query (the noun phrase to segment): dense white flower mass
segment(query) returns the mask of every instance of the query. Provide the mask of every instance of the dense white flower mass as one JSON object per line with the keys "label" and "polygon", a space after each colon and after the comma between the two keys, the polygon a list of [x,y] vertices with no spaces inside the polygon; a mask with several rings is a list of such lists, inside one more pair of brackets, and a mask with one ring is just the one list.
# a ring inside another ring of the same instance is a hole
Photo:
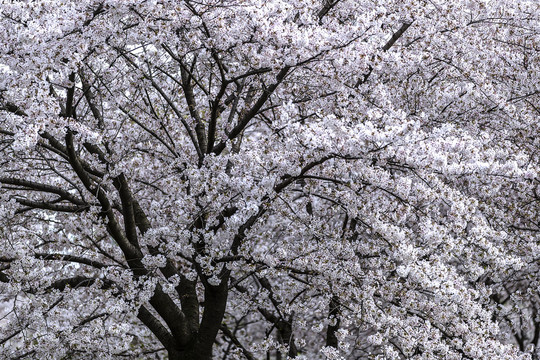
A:
{"label": "dense white flower mass", "polygon": [[0,1],[0,359],[301,359],[482,359],[487,360],[540,359],[540,318],[540,1],[528,0],[43,0]]}

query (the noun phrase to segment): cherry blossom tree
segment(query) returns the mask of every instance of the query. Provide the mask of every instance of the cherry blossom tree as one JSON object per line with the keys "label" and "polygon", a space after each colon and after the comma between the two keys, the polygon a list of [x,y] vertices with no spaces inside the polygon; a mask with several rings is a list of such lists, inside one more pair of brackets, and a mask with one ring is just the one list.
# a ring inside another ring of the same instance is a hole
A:
{"label": "cherry blossom tree", "polygon": [[540,4],[535,0],[121,0],[37,1],[2,1],[0,44],[0,291],[1,295],[0,340],[2,359],[85,359],[538,359],[540,331],[540,88]]}

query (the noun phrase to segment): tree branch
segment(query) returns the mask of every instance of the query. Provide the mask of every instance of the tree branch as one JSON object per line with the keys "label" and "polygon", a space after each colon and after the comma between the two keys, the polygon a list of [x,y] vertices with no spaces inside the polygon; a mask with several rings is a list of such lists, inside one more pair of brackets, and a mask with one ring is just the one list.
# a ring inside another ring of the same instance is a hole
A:
{"label": "tree branch", "polygon": [[[237,137],[241,133],[251,120],[259,111],[266,102],[270,96],[285,78],[289,71],[291,67],[286,65],[276,76],[276,81],[266,89],[263,92],[259,98],[250,110],[241,118],[236,126],[230,131],[228,135],[228,139],[231,140]],[[222,152],[225,147],[226,141],[222,141],[211,150],[214,154],[218,155]]]}

